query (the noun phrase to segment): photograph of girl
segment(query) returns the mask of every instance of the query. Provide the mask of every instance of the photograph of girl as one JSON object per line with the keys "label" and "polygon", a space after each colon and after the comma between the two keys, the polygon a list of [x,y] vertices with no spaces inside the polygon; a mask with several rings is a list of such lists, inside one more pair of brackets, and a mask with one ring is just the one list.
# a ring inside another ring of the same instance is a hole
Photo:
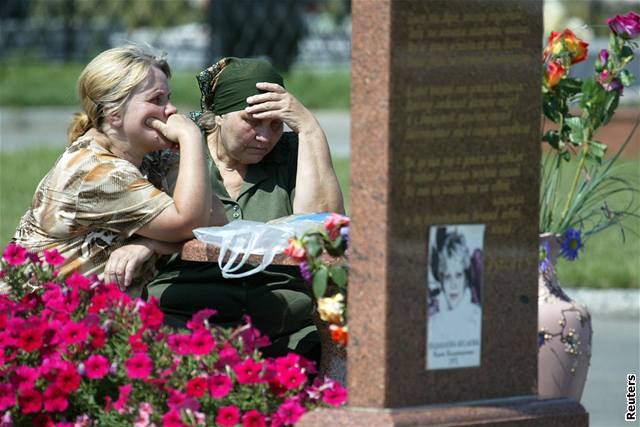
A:
{"label": "photograph of girl", "polygon": [[431,227],[429,235],[427,284],[428,288],[427,297],[428,324],[427,329],[427,369],[443,369],[480,366],[480,358],[482,314],[481,302],[482,294],[483,249],[484,225],[441,225]]}

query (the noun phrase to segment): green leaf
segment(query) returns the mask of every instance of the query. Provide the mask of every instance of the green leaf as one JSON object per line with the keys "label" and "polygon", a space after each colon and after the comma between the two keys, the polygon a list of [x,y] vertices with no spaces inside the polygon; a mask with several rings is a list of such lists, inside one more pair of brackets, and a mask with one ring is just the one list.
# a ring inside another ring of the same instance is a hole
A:
{"label": "green leaf", "polygon": [[329,268],[329,274],[333,282],[341,288],[345,286],[347,282],[347,272],[345,268],[341,266],[333,266]]}
{"label": "green leaf", "polygon": [[314,294],[316,298],[320,298],[324,296],[327,287],[328,277],[328,271],[326,266],[322,265],[318,269],[314,274],[312,286]]}
{"label": "green leaf", "polygon": [[606,101],[604,103],[601,123],[598,125],[606,125],[613,116],[618,106],[620,96],[619,91],[615,90],[607,93]]}
{"label": "green leaf", "polygon": [[633,50],[632,48],[628,46],[624,46],[621,50],[620,55],[620,62],[625,63],[631,62],[633,59],[634,53],[633,55]]}
{"label": "green leaf", "polygon": [[606,91],[602,87],[593,77],[588,77],[590,78],[585,79],[582,85],[582,95],[580,99],[580,106],[589,110],[592,111],[594,107],[603,101],[606,95]]}
{"label": "green leaf", "polygon": [[566,119],[565,123],[568,125],[571,130],[569,137],[571,141],[574,145],[578,145],[582,144],[584,137],[584,124],[583,120],[579,117],[573,117]]}
{"label": "green leaf", "polygon": [[575,95],[581,91],[582,83],[581,79],[573,78],[564,78],[559,82],[558,86],[561,92],[570,96]]}
{"label": "green leaf", "polygon": [[334,257],[338,257],[343,255],[346,249],[346,243],[342,236],[338,236],[335,240],[331,241],[331,240],[327,241],[325,248],[330,255]]}
{"label": "green leaf", "polygon": [[606,152],[607,148],[608,148],[606,144],[601,143],[597,141],[591,140],[593,141],[589,141],[590,150],[589,151],[590,155],[594,158],[600,163],[602,160]]}
{"label": "green leaf", "polygon": [[557,123],[561,121],[563,115],[561,106],[556,96],[552,93],[548,92],[543,95],[543,101],[542,105],[545,116],[554,122]]}
{"label": "green leaf", "polygon": [[633,75],[627,70],[622,70],[619,76],[620,80],[623,85],[623,86],[628,87],[632,85],[634,83],[635,79]]}
{"label": "green leaf", "polygon": [[322,250],[322,246],[317,237],[313,236],[314,237],[310,237],[305,243],[305,246],[309,255],[313,257],[317,257],[321,254]]}
{"label": "green leaf", "polygon": [[621,48],[619,40],[615,33],[611,32],[609,39],[609,43],[610,51],[612,51],[615,55],[620,56],[621,54]]}
{"label": "green leaf", "polygon": [[542,141],[546,142],[555,149],[559,149],[560,136],[558,132],[554,130],[550,130],[546,132],[545,133],[542,138]]}

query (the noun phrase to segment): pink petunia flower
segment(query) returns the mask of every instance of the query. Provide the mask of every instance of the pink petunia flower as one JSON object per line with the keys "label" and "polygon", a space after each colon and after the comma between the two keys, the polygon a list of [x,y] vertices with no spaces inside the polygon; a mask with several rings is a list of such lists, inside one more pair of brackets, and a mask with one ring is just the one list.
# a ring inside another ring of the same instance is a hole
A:
{"label": "pink petunia flower", "polygon": [[68,286],[73,289],[77,289],[87,291],[89,290],[91,284],[90,280],[75,270],[65,281]]}
{"label": "pink petunia flower", "polygon": [[215,365],[216,369],[224,370],[226,366],[232,366],[239,362],[240,360],[237,350],[227,343],[225,343],[223,347],[219,352],[219,358]]}
{"label": "pink petunia flower", "polygon": [[150,357],[146,353],[138,352],[124,363],[127,370],[127,374],[129,378],[136,379],[146,379],[150,375],[153,368],[153,363]]}
{"label": "pink petunia flower", "polygon": [[152,329],[158,329],[162,324],[164,315],[159,308],[157,303],[157,299],[153,298],[141,307],[139,312],[141,320],[145,328]]}
{"label": "pink petunia flower", "polygon": [[342,405],[346,402],[347,398],[347,390],[338,383],[334,382],[329,388],[323,390],[322,393],[323,401],[329,405],[337,407]]}
{"label": "pink petunia flower", "polygon": [[75,322],[70,322],[64,326],[61,332],[59,337],[63,345],[71,345],[84,343],[88,339],[89,329],[84,324]]}
{"label": "pink petunia flower", "polygon": [[233,370],[237,377],[237,379],[240,384],[254,384],[260,382],[260,374],[263,366],[261,362],[258,362],[250,358],[233,366]]}
{"label": "pink petunia flower", "polygon": [[285,370],[279,371],[277,377],[281,384],[287,388],[285,389],[292,390],[297,388],[301,385],[304,384],[307,378],[300,368],[295,367]]}
{"label": "pink petunia flower", "polygon": [[266,427],[266,416],[257,410],[253,409],[248,411],[243,415],[242,420],[243,427]]}
{"label": "pink petunia flower", "polygon": [[138,415],[134,423],[134,427],[149,427],[150,423],[150,417],[153,412],[153,406],[147,402],[141,403],[139,408]]}
{"label": "pink petunia flower", "polygon": [[65,258],[61,256],[58,250],[54,248],[55,249],[45,250],[43,254],[44,254],[45,261],[50,265],[54,267],[64,264]]}
{"label": "pink petunia flower", "polygon": [[3,257],[10,266],[17,266],[21,265],[26,261],[27,255],[27,250],[21,246],[15,243],[10,243],[5,249],[3,253]]}
{"label": "pink petunia flower", "polygon": [[190,396],[195,397],[202,397],[207,390],[207,379],[203,377],[197,377],[188,381],[185,388],[186,393]]}
{"label": "pink petunia flower", "polygon": [[32,427],[58,427],[62,425],[64,423],[61,423],[55,424],[52,418],[47,414],[41,413],[34,417],[33,421],[32,422]]}
{"label": "pink petunia flower", "polygon": [[202,309],[197,312],[192,316],[191,320],[187,322],[187,327],[193,331],[207,327],[207,323],[209,318],[215,315],[217,311],[213,309]]}
{"label": "pink petunia flower", "polygon": [[42,347],[43,343],[44,328],[39,325],[35,326],[26,328],[21,331],[18,337],[18,346],[26,352],[32,352],[38,350]]}
{"label": "pink petunia flower", "polygon": [[190,342],[191,340],[189,335],[183,334],[172,334],[168,336],[167,342],[169,347],[175,354],[180,355],[186,355],[190,354],[191,348]]}
{"label": "pink petunia flower", "polygon": [[143,340],[142,335],[144,332],[144,330],[139,330],[138,332],[128,337],[128,341],[132,351],[137,352],[148,352],[148,346]]}
{"label": "pink petunia flower", "polygon": [[107,375],[110,366],[109,361],[106,357],[96,354],[92,354],[84,363],[86,374],[89,379],[98,379],[102,378]]}
{"label": "pink petunia flower", "polygon": [[228,375],[224,374],[218,374],[212,375],[209,379],[209,389],[210,395],[214,398],[218,399],[227,396],[230,392],[232,388],[232,383],[231,379]]}
{"label": "pink petunia flower", "polygon": [[215,420],[216,423],[223,427],[232,427],[236,425],[240,420],[240,412],[239,408],[233,405],[222,407],[219,410]]}
{"label": "pink petunia flower", "polygon": [[0,411],[3,411],[15,405],[16,403],[15,391],[13,387],[10,383],[0,383]]}
{"label": "pink petunia flower", "polygon": [[42,397],[41,393],[34,389],[28,389],[20,392],[18,399],[19,405],[23,414],[34,413],[39,412],[42,406]]}
{"label": "pink petunia flower", "polygon": [[170,411],[164,414],[162,419],[164,427],[187,427],[182,421],[179,411],[174,410],[170,410]]}
{"label": "pink petunia flower", "polygon": [[289,353],[285,356],[279,357],[275,359],[276,367],[278,371],[285,371],[291,368],[298,367],[300,362],[301,357],[297,354],[293,353]]}
{"label": "pink petunia flower", "polygon": [[277,413],[280,419],[284,424],[288,425],[292,425],[296,424],[299,419],[305,412],[305,410],[296,399],[288,399],[278,408]]}
{"label": "pink petunia flower", "polygon": [[129,412],[126,407],[129,396],[133,388],[131,384],[127,384],[119,387],[119,396],[117,400],[113,404],[114,409],[121,414]]}
{"label": "pink petunia flower", "polygon": [[215,344],[215,342],[210,332],[206,330],[198,330],[193,333],[190,340],[191,353],[195,355],[205,355],[209,354],[212,350]]}
{"label": "pink petunia flower", "polygon": [[80,386],[81,378],[78,372],[76,367],[70,363],[66,363],[64,369],[61,369],[56,378],[55,382],[58,388],[64,392],[69,394],[77,390]]}
{"label": "pink petunia flower", "polygon": [[35,368],[24,365],[20,365],[14,372],[14,376],[12,379],[12,383],[18,387],[18,390],[22,390],[34,388],[36,382],[40,376],[40,372],[38,368]]}
{"label": "pink petunia flower", "polygon": [[91,348],[95,350],[103,348],[106,344],[106,333],[102,327],[98,326],[92,326],[89,330],[89,332],[91,339],[89,344]]}
{"label": "pink petunia flower", "polygon": [[68,394],[56,385],[52,384],[47,387],[44,393],[44,407],[46,411],[51,412],[62,412],[66,410],[69,404],[68,399]]}

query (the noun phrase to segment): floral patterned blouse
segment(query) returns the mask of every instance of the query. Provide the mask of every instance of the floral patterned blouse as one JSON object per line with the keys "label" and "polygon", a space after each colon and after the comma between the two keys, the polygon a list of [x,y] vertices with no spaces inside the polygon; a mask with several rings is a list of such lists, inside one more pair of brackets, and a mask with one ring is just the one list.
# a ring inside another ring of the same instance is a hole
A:
{"label": "floral patterned blouse", "polygon": [[[112,251],[124,245],[135,232],[154,218],[174,201],[171,197],[152,185],[133,164],[116,156],[101,146],[90,136],[85,135],[74,142],[65,150],[54,166],[38,185],[30,208],[21,219],[13,240],[33,252],[40,253],[46,249],[56,248],[66,259],[59,272],[63,277],[76,270],[85,275],[96,274],[101,278],[107,261]],[[133,286],[139,285],[151,279],[155,273],[155,257],[145,263],[134,280]]]}

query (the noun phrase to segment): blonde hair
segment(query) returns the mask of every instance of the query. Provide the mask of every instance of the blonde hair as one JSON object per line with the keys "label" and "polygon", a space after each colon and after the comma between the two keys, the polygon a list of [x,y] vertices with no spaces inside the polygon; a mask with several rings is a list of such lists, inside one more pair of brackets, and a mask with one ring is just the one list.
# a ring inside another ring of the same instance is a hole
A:
{"label": "blonde hair", "polygon": [[93,59],[84,69],[78,78],[77,91],[83,111],[75,114],[68,132],[69,144],[74,141],[92,128],[100,129],[107,110],[116,112],[120,111],[133,91],[147,76],[151,67],[158,67],[169,78],[171,74],[170,67],[164,58],[155,56],[136,45],[129,45],[106,50]]}

